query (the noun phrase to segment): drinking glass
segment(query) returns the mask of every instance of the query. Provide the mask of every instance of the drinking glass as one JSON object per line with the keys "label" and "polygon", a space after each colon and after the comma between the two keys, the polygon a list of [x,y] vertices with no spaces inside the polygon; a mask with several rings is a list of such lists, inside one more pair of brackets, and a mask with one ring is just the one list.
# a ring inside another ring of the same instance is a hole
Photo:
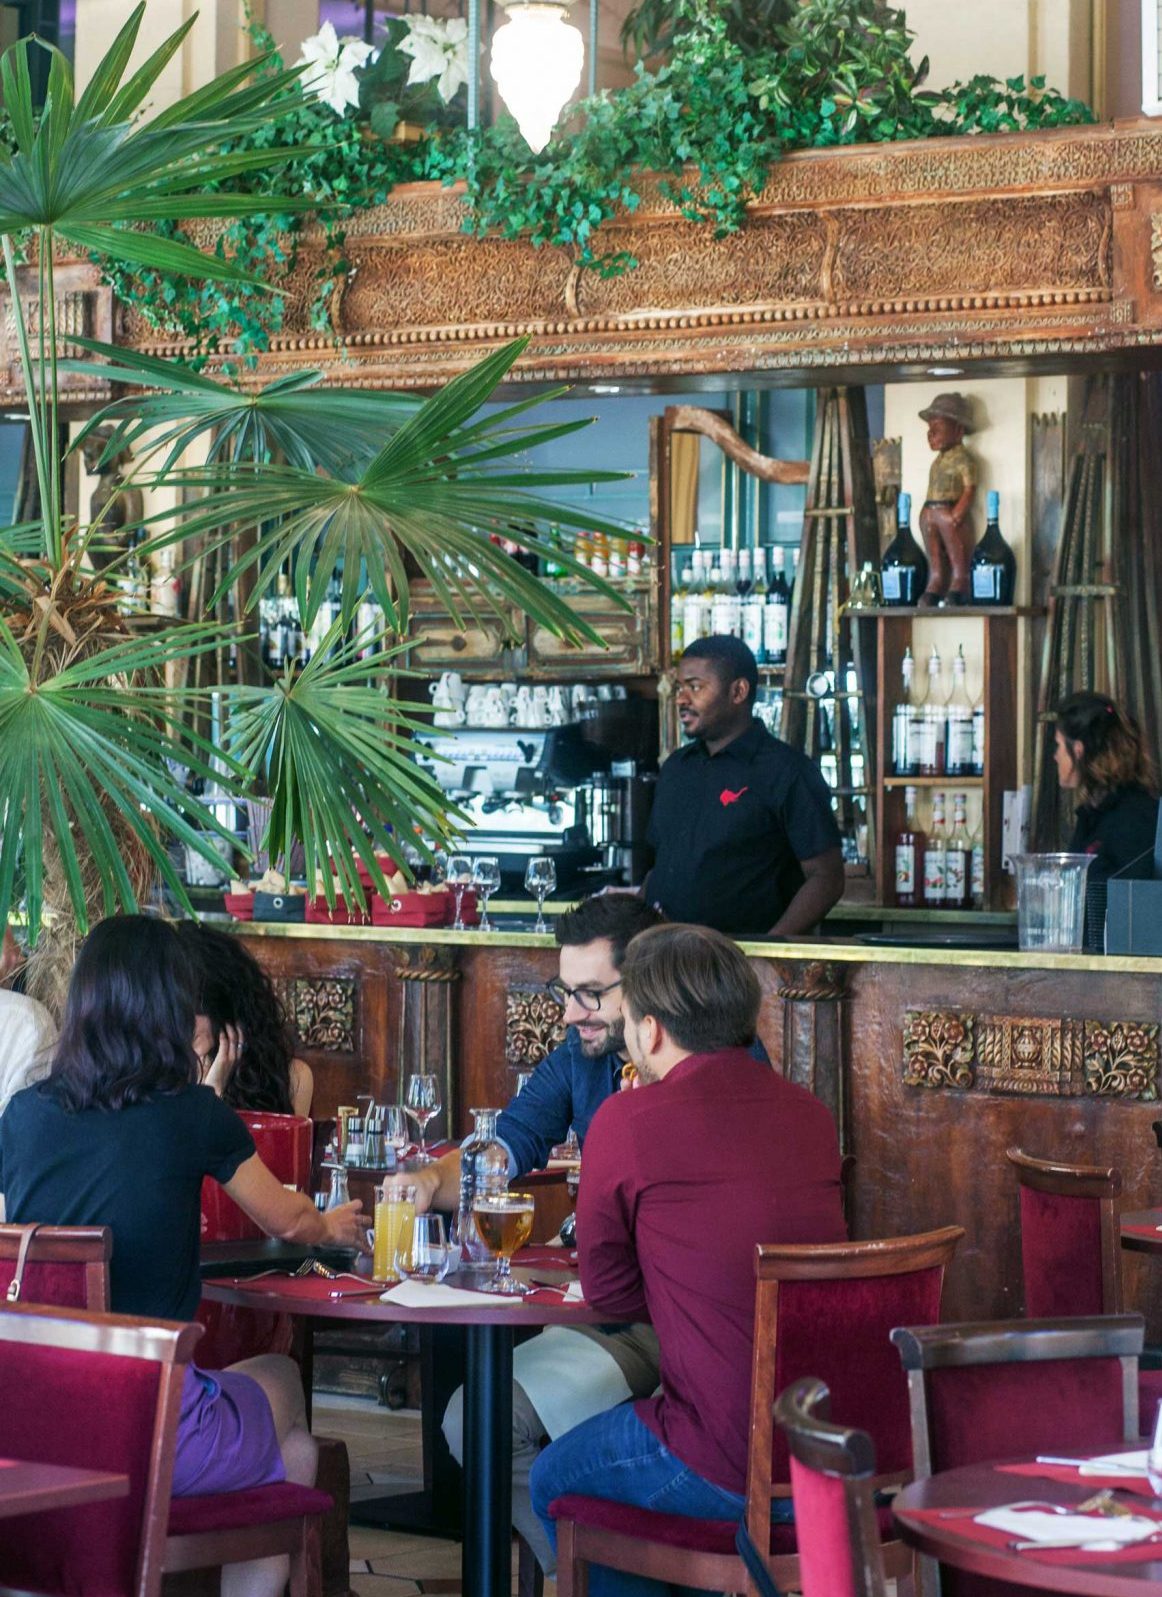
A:
{"label": "drinking glass", "polygon": [[415,1156],[415,1162],[422,1165],[434,1161],[426,1149],[426,1126],[441,1111],[442,1101],[438,1076],[433,1073],[414,1073],[408,1077],[404,1106],[408,1116],[418,1128],[418,1150]]}
{"label": "drinking glass", "polygon": [[500,872],[498,858],[493,856],[478,856],[472,871],[471,881],[482,901],[482,907],[479,928],[482,932],[494,929],[488,917],[488,902],[491,895],[500,885]]}
{"label": "drinking glass", "polygon": [[410,1229],[415,1217],[416,1186],[388,1178],[375,1191],[373,1257],[373,1278],[378,1281],[393,1281],[398,1279],[397,1257],[401,1249],[401,1238],[410,1236]]}
{"label": "drinking glass", "polygon": [[401,1160],[410,1140],[408,1133],[405,1112],[400,1104],[384,1105],[383,1135],[385,1144],[395,1149],[397,1160]]}
{"label": "drinking glass", "polygon": [[395,1260],[396,1271],[402,1278],[427,1284],[439,1283],[447,1275],[452,1261],[452,1251],[446,1240],[443,1217],[436,1213],[424,1213],[413,1217],[410,1229],[401,1230]]}
{"label": "drinking glass", "polygon": [[1151,1488],[1156,1496],[1162,1495],[1162,1404],[1160,1402],[1152,1430],[1152,1440],[1147,1456],[1147,1475]]}
{"label": "drinking glass", "polygon": [[524,1289],[511,1274],[511,1258],[531,1237],[534,1217],[534,1198],[530,1193],[506,1192],[480,1194],[474,1199],[473,1208],[479,1233],[488,1250],[497,1260],[496,1274],[481,1289],[504,1295],[523,1295]]}
{"label": "drinking glass", "polygon": [[545,933],[548,929],[543,912],[544,899],[556,889],[557,881],[554,861],[546,856],[535,856],[528,861],[524,881],[525,889],[537,898],[537,919],[534,930],[539,933]]}
{"label": "drinking glass", "polygon": [[462,903],[465,890],[473,883],[473,863],[471,857],[463,854],[452,854],[447,857],[445,880],[447,884],[452,887],[455,897],[455,917],[452,929],[461,931],[466,930],[462,916]]}

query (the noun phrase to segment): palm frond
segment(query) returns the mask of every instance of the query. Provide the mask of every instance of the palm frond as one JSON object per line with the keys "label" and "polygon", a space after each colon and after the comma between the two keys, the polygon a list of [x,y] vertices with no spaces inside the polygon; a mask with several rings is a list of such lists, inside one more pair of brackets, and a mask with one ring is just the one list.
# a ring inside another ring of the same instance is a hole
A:
{"label": "palm frond", "polygon": [[459,812],[448,813],[444,791],[416,765],[414,733],[431,724],[367,680],[394,667],[398,649],[383,650],[375,659],[359,658],[367,639],[346,640],[337,623],[297,677],[289,667],[281,680],[267,688],[238,687],[228,690],[229,716],[226,749],[238,762],[263,773],[274,800],[265,842],[272,857],[289,854],[296,841],[303,845],[308,891],[320,876],[328,904],[333,907],[337,889],[348,904],[367,907],[357,862],[366,867],[378,892],[391,896],[375,854],[389,852],[397,856],[418,825],[432,838],[446,837]]}

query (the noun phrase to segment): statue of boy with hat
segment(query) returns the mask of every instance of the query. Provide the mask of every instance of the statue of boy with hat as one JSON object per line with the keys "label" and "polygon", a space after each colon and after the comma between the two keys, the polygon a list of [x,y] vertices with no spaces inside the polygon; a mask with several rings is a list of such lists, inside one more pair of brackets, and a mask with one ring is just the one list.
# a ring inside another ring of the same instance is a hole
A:
{"label": "statue of boy with hat", "polygon": [[970,515],[977,479],[977,463],[962,441],[973,428],[972,407],[967,397],[957,392],[938,395],[919,416],[928,423],[928,444],[938,454],[931,467],[926,501],[918,518],[929,560],[929,582],[918,603],[925,607],[966,604],[971,601],[970,561],[974,538]]}

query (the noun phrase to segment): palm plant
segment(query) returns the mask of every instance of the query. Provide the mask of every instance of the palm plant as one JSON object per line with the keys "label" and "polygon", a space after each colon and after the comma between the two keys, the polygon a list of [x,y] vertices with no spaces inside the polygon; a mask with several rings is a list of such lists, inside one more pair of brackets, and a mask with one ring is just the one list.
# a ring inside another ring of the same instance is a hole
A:
{"label": "palm plant", "polygon": [[[321,869],[327,893],[363,903],[356,860],[385,888],[374,856],[417,825],[436,838],[449,829],[440,789],[413,763],[414,735],[424,722],[388,692],[407,633],[410,583],[425,577],[455,618],[514,605],[574,642],[597,641],[564,600],[489,540],[494,532],[552,556],[579,579],[596,580],[543,536],[547,523],[626,532],[546,499],[548,489],[615,476],[583,471],[528,472],[521,453],[580,424],[526,423],[532,399],[479,414],[524,346],[501,348],[431,398],[329,389],[311,372],[248,391],[239,380],[73,337],[65,350],[54,326],[56,253],[70,248],[126,265],[238,280],[244,276],[230,260],[157,235],[156,223],[249,215],[272,202],[230,192],[231,181],[272,158],[270,150],[221,152],[228,139],[291,110],[294,75],[241,66],[152,116],[143,110],[151,88],[189,29],[183,26],[132,75],[127,69],[145,7],[139,5],[78,97],[66,59],[52,49],[46,100],[34,108],[28,51],[50,47],[24,39],[0,57],[0,84],[11,126],[11,148],[0,152],[0,246],[19,345],[39,499],[38,517],[0,530],[0,923],[23,896],[32,940],[51,921],[52,970],[67,966],[70,938],[98,915],[135,907],[159,877],[183,904],[186,892],[166,849],[175,840],[211,858],[226,827],[189,795],[187,772],[240,799],[264,786],[275,802],[267,840],[273,856],[303,844],[309,880]],[[87,557],[100,531],[64,511],[60,380],[80,370],[127,386],[88,426],[110,429],[109,457],[128,444],[138,450],[137,485],[178,505],[148,518],[145,558],[191,539],[220,556],[221,581],[200,615],[139,627],[118,611],[117,560],[95,574]],[[252,610],[286,570],[310,627],[335,568],[342,568],[340,614],[306,668],[263,683],[197,680],[198,670],[226,651],[217,602],[230,590]],[[353,620],[368,588],[386,617],[381,635],[353,637]],[[282,151],[292,189],[294,150]]]}

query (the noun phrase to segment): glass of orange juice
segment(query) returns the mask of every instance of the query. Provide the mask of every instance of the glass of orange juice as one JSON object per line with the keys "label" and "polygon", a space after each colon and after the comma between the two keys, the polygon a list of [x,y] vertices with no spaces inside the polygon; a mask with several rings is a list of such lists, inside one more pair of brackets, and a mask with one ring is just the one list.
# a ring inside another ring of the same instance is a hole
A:
{"label": "glass of orange juice", "polygon": [[373,1274],[376,1281],[398,1281],[399,1275],[395,1261],[398,1252],[410,1237],[415,1216],[416,1185],[389,1178],[376,1188],[374,1218]]}

